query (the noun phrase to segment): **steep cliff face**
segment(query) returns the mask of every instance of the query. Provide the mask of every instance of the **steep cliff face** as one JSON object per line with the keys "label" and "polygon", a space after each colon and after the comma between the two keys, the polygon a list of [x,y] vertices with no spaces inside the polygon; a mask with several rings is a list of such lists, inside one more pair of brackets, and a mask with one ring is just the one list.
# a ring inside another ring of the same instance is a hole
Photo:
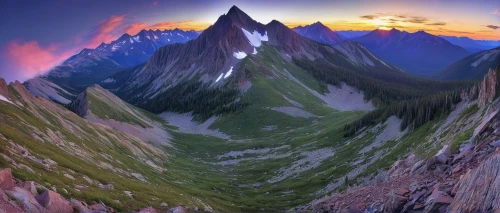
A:
{"label": "steep cliff face", "polygon": [[484,106],[489,103],[492,102],[496,95],[496,90],[498,86],[498,69],[494,70],[490,68],[488,72],[485,76],[482,82],[479,86],[479,94],[478,99],[479,105],[480,107]]}
{"label": "steep cliff face", "polygon": [[5,96],[7,96],[8,92],[7,84],[6,83],[4,79],[0,79],[0,95]]}
{"label": "steep cliff face", "polygon": [[78,95],[76,99],[71,102],[68,107],[70,110],[74,112],[82,118],[86,116],[88,111],[88,106],[89,104],[87,98],[87,91],[84,91]]}

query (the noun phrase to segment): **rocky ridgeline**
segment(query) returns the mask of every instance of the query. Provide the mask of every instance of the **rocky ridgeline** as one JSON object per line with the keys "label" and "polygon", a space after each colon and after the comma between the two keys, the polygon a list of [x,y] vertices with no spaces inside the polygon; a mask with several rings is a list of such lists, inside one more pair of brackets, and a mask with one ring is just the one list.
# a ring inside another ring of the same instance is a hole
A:
{"label": "rocky ridgeline", "polygon": [[[68,200],[66,199],[56,192],[48,189],[47,188],[32,181],[23,181],[13,178],[10,167],[6,169],[0,170],[0,212],[3,213],[69,213],[77,212],[84,213],[115,213],[117,211],[110,207],[108,207],[104,204],[99,202],[94,202],[89,204],[75,199]],[[158,213],[163,212],[174,213],[186,213],[189,211],[183,206],[178,206],[174,208],[168,209],[168,205],[163,203],[161,211],[150,207],[139,210],[138,213]]]}
{"label": "rocky ridgeline", "polygon": [[489,69],[488,73],[484,77],[483,81],[475,85],[467,91],[467,90],[462,91],[461,98],[462,96],[462,100],[473,100],[478,99],[478,106],[481,107],[485,106],[490,103],[494,100],[497,94],[496,92],[499,88],[499,81],[500,75],[497,73],[500,72],[500,66],[495,69]]}
{"label": "rocky ridgeline", "polygon": [[498,85],[498,73],[500,70],[497,68],[496,70],[490,69],[489,70],[487,74],[485,76],[483,81],[479,86],[478,103],[480,107],[484,106],[489,103],[492,102],[496,95],[496,92]]}

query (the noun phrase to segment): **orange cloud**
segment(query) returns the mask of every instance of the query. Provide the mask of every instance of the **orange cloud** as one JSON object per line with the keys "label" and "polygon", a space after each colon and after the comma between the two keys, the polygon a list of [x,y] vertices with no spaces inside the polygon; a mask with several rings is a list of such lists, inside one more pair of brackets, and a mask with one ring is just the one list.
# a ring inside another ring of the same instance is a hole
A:
{"label": "orange cloud", "polygon": [[130,35],[134,35],[141,31],[141,30],[146,28],[147,27],[146,23],[141,22],[139,23],[135,23],[128,26],[124,28],[125,33],[129,34]]}
{"label": "orange cloud", "polygon": [[12,79],[16,79],[23,80],[34,77],[48,70],[62,62],[72,54],[72,51],[65,51],[62,53],[57,53],[57,48],[53,45],[46,47],[41,47],[37,41],[33,41],[23,42],[16,40],[8,43],[5,47],[5,56],[9,64],[9,74]]}
{"label": "orange cloud", "polygon": [[94,48],[100,44],[102,42],[108,43],[112,41],[117,39],[118,37],[117,35],[113,35],[112,33],[118,26],[122,25],[122,24],[125,19],[126,15],[121,15],[123,16],[113,16],[109,18],[98,23],[98,25],[89,33],[90,41],[84,46],[90,48]]}

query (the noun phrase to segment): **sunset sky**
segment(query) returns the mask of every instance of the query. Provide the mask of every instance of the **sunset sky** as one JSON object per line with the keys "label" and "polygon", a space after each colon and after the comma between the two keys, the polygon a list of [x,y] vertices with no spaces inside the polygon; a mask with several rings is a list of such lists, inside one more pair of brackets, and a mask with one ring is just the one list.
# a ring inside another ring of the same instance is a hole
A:
{"label": "sunset sky", "polygon": [[5,0],[0,3],[0,24],[2,31],[0,35],[0,76],[11,80],[16,79],[25,80],[48,70],[83,48],[94,48],[102,42],[110,42],[124,33],[134,34],[143,29],[170,29],[174,28],[202,30],[214,23],[219,16],[227,12],[232,5],[236,5],[259,22],[267,23],[274,19],[278,20],[291,27],[309,24],[320,21],[334,30],[367,30],[395,28],[411,32],[422,30],[437,35],[467,36],[474,39],[489,40],[500,40],[500,0],[451,1],[425,0],[415,1],[397,0],[391,1],[387,0],[303,1],[293,0],[287,1],[281,0],[265,1],[261,0],[243,1],[214,1],[198,0],[194,1],[178,0],[76,0],[72,1],[62,0],[41,1],[37,0]]}

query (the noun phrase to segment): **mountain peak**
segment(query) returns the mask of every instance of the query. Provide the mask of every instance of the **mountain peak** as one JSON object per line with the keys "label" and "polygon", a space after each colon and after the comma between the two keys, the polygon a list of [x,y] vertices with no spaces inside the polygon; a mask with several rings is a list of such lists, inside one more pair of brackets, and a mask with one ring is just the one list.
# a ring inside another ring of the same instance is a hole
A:
{"label": "mountain peak", "polygon": [[237,13],[235,14],[240,13],[245,13],[235,5],[233,5],[229,10],[227,14],[229,15],[230,14]]}

